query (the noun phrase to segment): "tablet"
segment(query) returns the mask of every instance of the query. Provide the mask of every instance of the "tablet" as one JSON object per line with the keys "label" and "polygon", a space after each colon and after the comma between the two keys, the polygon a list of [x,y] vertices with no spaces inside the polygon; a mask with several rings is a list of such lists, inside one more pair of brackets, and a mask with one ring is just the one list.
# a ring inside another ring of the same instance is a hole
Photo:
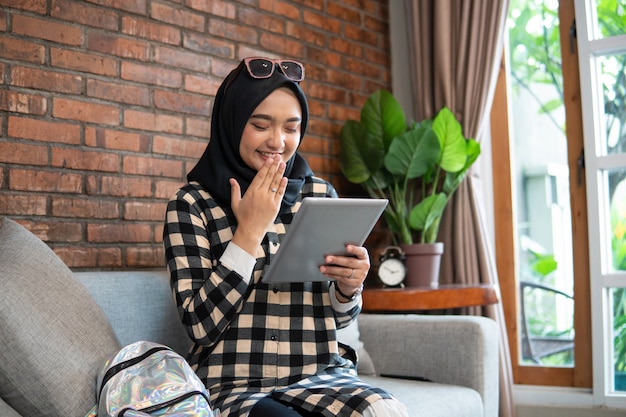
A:
{"label": "tablet", "polygon": [[272,256],[262,279],[263,283],[325,281],[330,280],[320,272],[319,268],[324,262],[325,255],[332,254],[346,254],[345,245],[350,244],[362,246],[388,203],[387,199],[351,198],[326,198],[308,197],[303,199],[301,206],[296,215],[276,254]]}

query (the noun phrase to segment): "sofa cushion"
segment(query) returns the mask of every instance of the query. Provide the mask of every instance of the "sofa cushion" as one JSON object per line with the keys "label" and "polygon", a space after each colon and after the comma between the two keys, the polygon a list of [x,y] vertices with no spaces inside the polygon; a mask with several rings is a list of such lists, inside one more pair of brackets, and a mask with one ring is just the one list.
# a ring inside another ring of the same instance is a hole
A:
{"label": "sofa cushion", "polygon": [[192,341],[187,334],[178,313],[170,286],[169,275],[165,270],[155,271],[100,271],[78,272],[73,275],[86,287],[107,316],[122,346],[141,340],[146,340],[166,345],[186,357],[192,345]]}
{"label": "sofa cushion", "polygon": [[434,417],[475,417],[484,415],[482,398],[478,392],[469,388],[455,385],[451,385],[397,378],[389,378],[377,376],[363,376],[363,380],[373,386],[383,388],[393,395],[406,406],[410,416],[419,415]]}
{"label": "sofa cushion", "polygon": [[7,218],[0,218],[0,327],[0,338],[2,345],[0,352],[0,397],[19,414],[26,416],[84,416],[95,403],[95,383],[96,371],[107,357],[121,347],[106,317],[82,284],[78,283],[69,269],[46,244],[19,224]]}
{"label": "sofa cushion", "polygon": [[5,402],[0,397],[0,416],[5,417],[23,417],[12,408]]}
{"label": "sofa cushion", "polygon": [[374,375],[376,372],[373,362],[363,343],[360,338],[360,334],[358,326],[358,319],[346,327],[337,330],[337,337],[338,341],[351,347],[357,352],[358,358],[357,371],[359,375]]}

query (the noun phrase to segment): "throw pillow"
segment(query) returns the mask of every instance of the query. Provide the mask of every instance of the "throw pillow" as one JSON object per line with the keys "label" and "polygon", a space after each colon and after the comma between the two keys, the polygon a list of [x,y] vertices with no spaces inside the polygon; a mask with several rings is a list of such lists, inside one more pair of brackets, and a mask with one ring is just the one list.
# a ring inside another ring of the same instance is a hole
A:
{"label": "throw pillow", "polygon": [[21,415],[28,416],[62,417],[85,415],[95,403],[96,371],[108,356],[118,350],[120,346],[108,321],[86,289],[74,277],[70,270],[47,245],[19,224],[7,218],[0,219],[0,338],[2,345],[0,352],[0,397]]}
{"label": "throw pillow", "polygon": [[358,318],[348,326],[337,330],[337,337],[340,342],[350,346],[357,352],[358,357],[357,372],[361,375],[375,375],[375,368],[372,360],[363,343],[360,339],[360,334],[358,326]]}

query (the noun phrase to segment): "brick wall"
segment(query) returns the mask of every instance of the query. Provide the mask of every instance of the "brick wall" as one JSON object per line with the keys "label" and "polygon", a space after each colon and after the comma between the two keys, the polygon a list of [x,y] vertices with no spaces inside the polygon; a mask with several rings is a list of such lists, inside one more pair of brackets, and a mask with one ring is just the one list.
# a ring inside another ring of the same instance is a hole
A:
{"label": "brick wall", "polygon": [[342,195],[355,195],[362,191],[342,178],[338,161],[340,127],[347,118],[358,118],[359,109],[368,95],[380,87],[390,89],[390,57],[387,0],[239,0],[131,0],[0,0],[0,214],[18,221],[44,240],[72,268],[126,269],[163,266],[162,225],[166,202],[185,181],[185,176],[200,156],[209,138],[210,113],[214,95],[223,77],[245,56],[257,55],[295,58],[306,64],[307,78],[302,85],[309,98],[311,117],[308,134],[300,148],[316,173],[334,183]]}

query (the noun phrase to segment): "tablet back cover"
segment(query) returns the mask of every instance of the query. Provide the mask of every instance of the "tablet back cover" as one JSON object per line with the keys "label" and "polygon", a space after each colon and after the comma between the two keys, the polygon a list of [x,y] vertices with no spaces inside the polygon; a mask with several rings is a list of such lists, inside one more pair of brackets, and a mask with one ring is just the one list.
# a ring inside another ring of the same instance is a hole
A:
{"label": "tablet back cover", "polygon": [[303,200],[302,204],[295,217],[277,252],[271,259],[262,279],[263,283],[322,281],[329,280],[319,270],[320,265],[324,263],[324,256],[330,254],[345,254],[345,245],[349,243],[362,246],[389,201],[385,199],[353,198],[320,198],[308,197]]}

